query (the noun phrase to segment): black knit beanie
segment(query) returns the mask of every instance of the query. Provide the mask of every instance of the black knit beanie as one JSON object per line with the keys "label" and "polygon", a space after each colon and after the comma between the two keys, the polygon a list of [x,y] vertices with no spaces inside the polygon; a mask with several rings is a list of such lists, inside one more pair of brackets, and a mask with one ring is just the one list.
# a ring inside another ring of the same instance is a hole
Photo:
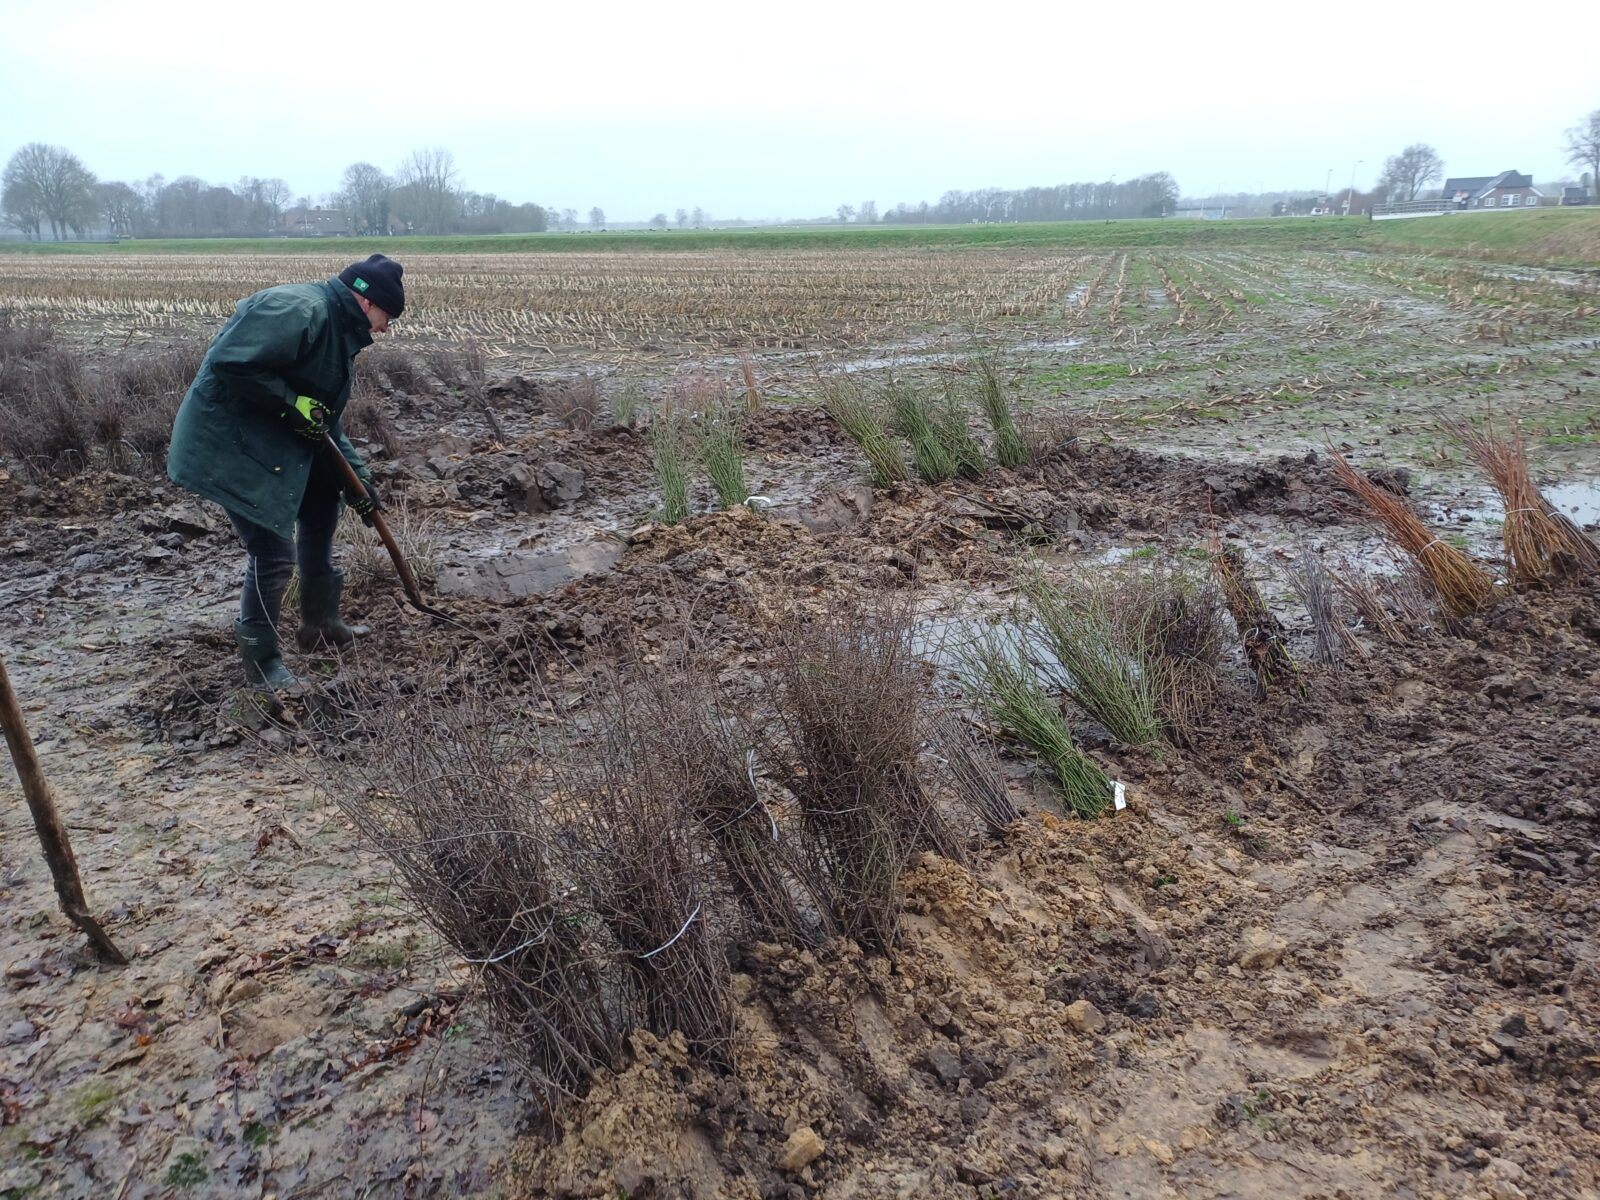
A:
{"label": "black knit beanie", "polygon": [[363,262],[351,264],[338,275],[339,280],[357,294],[363,296],[381,309],[391,318],[399,318],[405,307],[402,265],[382,254],[373,254]]}

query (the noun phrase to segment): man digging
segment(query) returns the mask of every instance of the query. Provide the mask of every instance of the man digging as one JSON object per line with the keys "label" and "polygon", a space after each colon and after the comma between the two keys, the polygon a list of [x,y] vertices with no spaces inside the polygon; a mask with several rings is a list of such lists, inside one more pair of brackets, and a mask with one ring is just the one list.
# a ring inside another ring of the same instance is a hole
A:
{"label": "man digging", "polygon": [[[296,639],[302,650],[347,645],[366,628],[348,626],[339,615],[343,576],[333,565],[332,544],[345,499],[367,523],[380,504],[368,469],[338,424],[350,396],[354,356],[404,312],[403,266],[379,253],[320,283],[288,284],[265,289],[243,299],[212,343],[177,413],[168,458],[169,478],[224,507],[248,554],[236,633],[249,685],[277,691],[295,686],[296,679],[283,662],[278,633],[281,604],[297,561],[300,573],[301,624]],[[366,494],[344,493],[337,463],[324,450],[328,433],[361,480]]]}

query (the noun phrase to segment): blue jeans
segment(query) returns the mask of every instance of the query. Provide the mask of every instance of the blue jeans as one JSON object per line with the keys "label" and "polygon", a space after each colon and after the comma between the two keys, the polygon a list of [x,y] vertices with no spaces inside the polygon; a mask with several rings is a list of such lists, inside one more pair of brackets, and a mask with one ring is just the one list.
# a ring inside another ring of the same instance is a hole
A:
{"label": "blue jeans", "polygon": [[314,461],[297,516],[297,537],[293,542],[229,510],[228,516],[248,555],[240,603],[240,619],[247,623],[278,625],[282,602],[297,562],[302,578],[332,575],[334,571],[332,549],[335,532],[343,509],[341,482],[335,470],[320,460]]}

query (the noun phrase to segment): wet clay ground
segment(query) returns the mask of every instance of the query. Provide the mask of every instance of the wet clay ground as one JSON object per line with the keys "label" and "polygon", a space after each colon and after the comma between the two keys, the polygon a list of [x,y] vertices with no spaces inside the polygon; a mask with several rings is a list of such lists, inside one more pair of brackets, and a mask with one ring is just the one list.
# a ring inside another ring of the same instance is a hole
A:
{"label": "wet clay ground", "polygon": [[[904,947],[891,963],[840,943],[809,952],[753,944],[734,965],[740,1068],[736,1079],[695,1068],[678,1042],[636,1037],[636,1060],[545,1131],[475,1004],[470,972],[409,910],[390,874],[315,785],[317,742],[240,719],[230,629],[241,558],[221,514],[154,480],[99,472],[39,480],[9,470],[0,485],[0,645],[97,908],[132,965],[97,968],[60,915],[13,780],[0,793],[0,1196],[319,1196],[1586,1197],[1600,1195],[1600,955],[1600,592],[1592,579],[1504,599],[1460,629],[1396,647],[1363,635],[1369,654],[1258,702],[1241,672],[1190,745],[1152,757],[1082,732],[1093,754],[1130,788],[1130,808],[1098,822],[1070,821],[1018,758],[1006,767],[1027,818],[965,868],[929,855],[911,872]],[[774,612],[848,591],[914,592],[932,615],[1003,590],[1021,544],[1076,562],[1147,546],[1192,553],[1212,530],[1247,547],[1269,598],[1286,593],[1275,564],[1301,540],[1361,559],[1373,542],[1331,489],[1323,458],[1264,413],[1212,442],[1218,418],[1179,412],[1153,428],[1154,393],[1126,394],[1121,415],[1090,412],[1080,372],[1082,437],[1026,471],[874,492],[844,436],[810,403],[770,402],[747,432],[747,472],[774,507],[659,525],[646,438],[626,427],[569,432],[543,413],[537,385],[503,391],[504,443],[443,396],[396,417],[404,454],[372,456],[387,493],[402,500],[437,590],[467,628],[434,627],[401,606],[383,572],[358,574],[348,607],[376,628],[356,663],[291,663],[327,687],[448,652],[513,693],[529,657],[581,708],[585,670],[624,645],[671,659],[686,618],[731,671],[760,663]],[[1477,551],[1491,553],[1496,531],[1461,463],[1421,462],[1398,440],[1382,453],[1417,470],[1414,497]],[[1528,384],[1528,403],[1556,406],[1593,357],[1563,349],[1561,381]],[[1561,480],[1584,479],[1583,442],[1551,445]],[[1468,321],[1440,302],[1425,320],[1462,337]],[[1301,651],[1310,647],[1303,613],[1276,599]],[[1151,350],[1183,358],[1187,326]]]}

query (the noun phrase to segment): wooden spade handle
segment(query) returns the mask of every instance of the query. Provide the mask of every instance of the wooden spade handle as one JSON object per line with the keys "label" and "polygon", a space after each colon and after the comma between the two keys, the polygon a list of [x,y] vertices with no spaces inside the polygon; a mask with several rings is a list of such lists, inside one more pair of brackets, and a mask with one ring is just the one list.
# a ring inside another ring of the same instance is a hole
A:
{"label": "wooden spade handle", "polygon": [[[418,609],[427,612],[434,611],[424,602],[416,579],[381,513],[375,509],[370,515],[371,523],[383,542],[396,568],[407,596]],[[364,483],[329,434],[324,433],[325,446],[340,470],[348,490],[360,495],[371,496]]]}

